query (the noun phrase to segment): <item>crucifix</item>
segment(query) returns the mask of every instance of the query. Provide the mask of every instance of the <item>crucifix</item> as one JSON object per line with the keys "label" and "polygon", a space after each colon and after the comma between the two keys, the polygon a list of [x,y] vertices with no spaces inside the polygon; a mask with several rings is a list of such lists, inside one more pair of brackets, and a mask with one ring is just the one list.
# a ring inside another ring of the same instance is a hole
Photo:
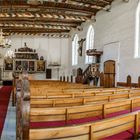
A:
{"label": "crucifix", "polygon": [[78,50],[79,56],[82,56],[82,52],[83,44],[86,39],[85,38],[78,41],[79,46]]}

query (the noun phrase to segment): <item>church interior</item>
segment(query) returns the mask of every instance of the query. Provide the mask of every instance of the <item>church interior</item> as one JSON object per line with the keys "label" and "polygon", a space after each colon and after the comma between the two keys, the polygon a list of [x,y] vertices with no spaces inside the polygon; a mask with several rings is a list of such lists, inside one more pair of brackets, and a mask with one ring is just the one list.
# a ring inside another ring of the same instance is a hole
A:
{"label": "church interior", "polygon": [[140,0],[0,0],[0,140],[136,140],[140,139],[140,47]]}

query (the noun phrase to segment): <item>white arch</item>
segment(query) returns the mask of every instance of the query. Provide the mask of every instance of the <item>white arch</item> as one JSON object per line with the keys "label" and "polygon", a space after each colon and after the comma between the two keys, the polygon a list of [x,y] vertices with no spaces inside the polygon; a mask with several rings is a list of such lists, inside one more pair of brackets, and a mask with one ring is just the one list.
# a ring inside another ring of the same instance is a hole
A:
{"label": "white arch", "polygon": [[[88,29],[87,35],[86,38],[86,50],[93,49],[94,47],[94,29],[92,25],[90,25]],[[86,54],[85,59],[85,63],[87,64],[92,63],[93,59],[93,57],[91,56],[87,56]]]}

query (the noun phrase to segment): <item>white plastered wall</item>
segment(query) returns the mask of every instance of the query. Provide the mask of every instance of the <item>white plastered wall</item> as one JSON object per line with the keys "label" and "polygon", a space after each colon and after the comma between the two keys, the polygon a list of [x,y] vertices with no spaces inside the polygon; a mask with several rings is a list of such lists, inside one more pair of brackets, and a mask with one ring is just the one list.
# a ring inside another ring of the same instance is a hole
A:
{"label": "white plastered wall", "polygon": [[[77,32],[79,36],[80,39],[86,37],[87,29],[90,23],[91,25],[92,23],[95,31],[95,42],[94,47],[98,50],[103,50],[105,44],[109,44],[112,42],[118,42],[120,43],[119,52],[119,67],[117,80],[121,82],[125,82],[126,80],[127,75],[131,75],[132,77],[132,82],[137,82],[138,76],[140,76],[140,58],[136,59],[134,58],[135,40],[135,17],[136,9],[138,4],[138,0],[131,0],[127,3],[126,3],[121,0],[117,0],[112,3],[112,5],[111,12],[102,11],[97,13],[96,18],[96,22],[90,21],[87,22],[82,25],[83,29],[83,31],[81,31]],[[79,62],[77,66],[75,67],[71,67],[71,69],[80,67],[84,69],[87,67],[84,62],[84,55],[81,57],[79,57]],[[72,31],[71,34],[74,35],[76,31]],[[105,55],[107,54],[103,54],[104,59],[106,57]],[[83,50],[85,50],[85,43],[84,46]],[[69,60],[70,65],[71,64],[71,60]],[[71,44],[71,40],[69,44],[70,46]],[[102,64],[103,62],[103,57],[102,59]]]}
{"label": "white plastered wall", "polygon": [[[26,43],[29,48],[36,49],[37,54],[38,53],[40,59],[40,56],[43,56],[45,61],[47,61],[46,68],[50,68],[48,67],[47,67],[49,63],[52,63],[57,62],[62,65],[59,68],[59,70],[51,67],[52,69],[52,79],[57,80],[62,73],[66,74],[67,76],[68,70],[68,41],[70,41],[66,38],[50,38],[38,36],[28,36],[14,35],[16,36],[11,36],[10,38],[12,42],[12,46],[10,49],[14,51],[19,48],[24,47],[24,42],[26,42]],[[46,73],[34,73],[36,74],[32,74],[33,79],[46,79]],[[4,72],[3,76],[5,79],[9,79],[12,78],[12,72]],[[0,53],[4,56],[5,54],[8,49],[2,48],[0,48]],[[3,58],[0,58],[0,66],[3,66]]]}

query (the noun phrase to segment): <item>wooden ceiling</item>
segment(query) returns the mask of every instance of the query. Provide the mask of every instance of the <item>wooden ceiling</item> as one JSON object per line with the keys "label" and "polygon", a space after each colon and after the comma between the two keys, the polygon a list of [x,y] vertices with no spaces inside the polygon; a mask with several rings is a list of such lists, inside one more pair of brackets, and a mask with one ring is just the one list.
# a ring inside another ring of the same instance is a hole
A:
{"label": "wooden ceiling", "polygon": [[72,28],[76,28],[82,24],[80,23],[82,23],[96,16],[96,13],[101,10],[108,10],[107,7],[110,6],[113,1],[114,0],[0,0],[0,28],[2,28],[4,33],[7,34],[28,34],[32,35],[39,34],[43,34],[43,35],[52,33],[54,34],[59,33],[67,35],[69,32]]}

